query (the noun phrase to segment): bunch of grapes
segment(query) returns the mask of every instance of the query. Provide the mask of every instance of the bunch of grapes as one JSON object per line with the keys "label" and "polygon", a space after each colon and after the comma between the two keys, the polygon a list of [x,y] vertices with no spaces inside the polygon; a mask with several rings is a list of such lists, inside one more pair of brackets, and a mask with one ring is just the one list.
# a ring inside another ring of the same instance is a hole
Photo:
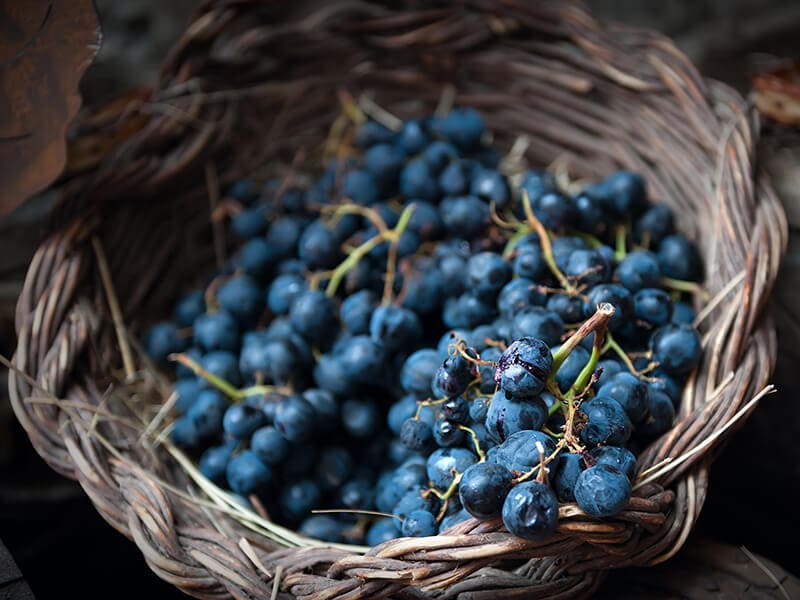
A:
{"label": "bunch of grapes", "polygon": [[508,172],[488,143],[482,115],[463,107],[445,115],[408,120],[395,130],[370,119],[337,140],[336,155],[312,184],[294,185],[285,180],[239,181],[226,192],[230,230],[242,243],[223,270],[177,302],[172,320],[155,324],[144,337],[144,348],[161,367],[175,369],[172,441],[196,458],[202,475],[265,511],[275,521],[322,540],[374,545],[398,536],[432,536],[468,518],[501,519],[511,534],[530,539],[545,539],[556,530],[559,503],[576,503],[585,513],[600,518],[613,516],[627,505],[636,469],[636,454],[673,424],[684,380],[700,361],[701,346],[688,296],[699,289],[702,267],[695,245],[677,233],[669,206],[649,203],[643,177],[623,170],[576,190],[565,190],[548,171]]}

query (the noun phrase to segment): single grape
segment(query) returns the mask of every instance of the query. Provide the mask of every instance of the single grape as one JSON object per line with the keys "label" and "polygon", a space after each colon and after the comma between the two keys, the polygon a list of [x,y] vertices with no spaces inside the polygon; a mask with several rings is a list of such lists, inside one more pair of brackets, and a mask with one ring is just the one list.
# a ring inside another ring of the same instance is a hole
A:
{"label": "single grape", "polygon": [[288,456],[290,449],[290,445],[286,438],[274,427],[270,425],[259,428],[253,433],[250,442],[250,448],[263,463],[270,465],[278,465]]}
{"label": "single grape", "polygon": [[659,363],[661,369],[669,375],[683,375],[688,373],[699,364],[702,354],[702,344],[700,336],[695,329],[688,325],[668,324],[655,331],[650,339],[649,346],[653,353],[653,359]]}
{"label": "single grape", "polygon": [[250,450],[245,450],[233,457],[228,463],[226,471],[227,480],[230,487],[235,493],[247,496],[265,488],[274,479],[271,469],[266,465]]}
{"label": "single grape", "polygon": [[618,446],[601,446],[590,450],[590,456],[595,460],[595,465],[604,464],[609,465],[617,469],[631,479],[635,472],[636,458],[632,452],[626,448]]}
{"label": "single grape", "polygon": [[628,254],[618,265],[615,274],[616,279],[626,288],[631,292],[635,293],[644,288],[654,288],[659,285],[661,275],[658,260],[654,253],[644,250],[638,250]]}
{"label": "single grape", "polygon": [[581,439],[587,446],[592,447],[603,444],[622,445],[627,442],[631,434],[631,424],[628,416],[622,406],[615,400],[609,397],[597,396],[593,399],[582,403],[580,410],[586,417],[586,422],[580,433]]}
{"label": "single grape", "polygon": [[475,464],[464,471],[459,486],[459,497],[464,508],[474,517],[484,520],[500,515],[505,498],[512,486],[512,475],[508,469],[499,464],[483,462]]}
{"label": "single grape", "polygon": [[538,541],[547,539],[553,535],[558,524],[558,500],[552,489],[545,484],[537,481],[526,481],[513,487],[507,496],[502,508],[502,516],[504,525],[509,532],[518,537]]}
{"label": "single grape", "polygon": [[326,515],[312,515],[304,520],[299,527],[299,532],[311,538],[317,539],[330,542],[340,542],[342,539],[342,532],[343,526],[335,519]]}
{"label": "single grape", "polygon": [[308,401],[297,395],[292,395],[285,398],[278,406],[275,413],[274,426],[289,442],[300,442],[309,439],[313,433],[316,416],[314,409]]}
{"label": "single grape", "polygon": [[563,502],[575,502],[574,490],[578,477],[585,467],[583,457],[579,454],[563,452],[558,455],[556,460],[557,466],[555,470],[555,475],[551,478],[554,490],[559,500]]}
{"label": "single grape", "polygon": [[436,535],[438,532],[438,526],[435,516],[431,513],[425,510],[415,510],[408,514],[402,525],[401,531],[404,536],[411,537],[424,537]]}
{"label": "single grape", "polygon": [[365,540],[368,545],[373,547],[381,544],[385,542],[399,537],[400,533],[391,518],[386,517],[378,520],[368,529]]}
{"label": "single grape", "polygon": [[455,473],[463,473],[468,467],[477,462],[477,458],[471,451],[464,448],[441,448],[434,451],[429,457],[427,461],[427,471],[428,479],[432,485],[441,491],[447,490],[455,478]]}
{"label": "single grape", "polygon": [[489,435],[492,440],[499,443],[507,439],[512,434],[525,430],[532,430],[541,428],[547,418],[548,411],[543,401],[538,397],[517,399],[513,397],[509,398],[502,390],[493,396],[487,412],[485,424]]}
{"label": "single grape", "polygon": [[586,513],[595,517],[608,517],[613,516],[625,508],[631,494],[631,486],[627,476],[615,467],[607,464],[600,464],[588,468],[580,474],[575,485],[574,494],[579,507]]}
{"label": "single grape", "polygon": [[429,447],[433,439],[432,424],[410,417],[403,422],[400,431],[400,439],[404,446],[412,450],[418,451],[422,451]]}
{"label": "single grape", "polygon": [[620,372],[612,377],[597,390],[598,396],[608,397],[617,401],[624,409],[631,421],[635,424],[641,422],[647,414],[648,400],[648,385],[629,372]]}
{"label": "single grape", "polygon": [[546,343],[539,339],[524,337],[513,342],[503,353],[499,359],[494,378],[496,382],[506,394],[518,398],[534,397],[544,388],[544,384],[552,369],[553,361],[550,349]]}
{"label": "single grape", "polygon": [[226,434],[231,437],[240,440],[244,440],[248,438],[258,429],[265,424],[266,418],[262,411],[252,406],[244,403],[230,405],[225,412],[223,419],[223,428]]}
{"label": "single grape", "polygon": [[349,399],[342,403],[341,414],[341,420],[343,429],[351,436],[357,438],[366,438],[372,435],[376,430],[379,424],[381,418],[375,405],[371,400]]}

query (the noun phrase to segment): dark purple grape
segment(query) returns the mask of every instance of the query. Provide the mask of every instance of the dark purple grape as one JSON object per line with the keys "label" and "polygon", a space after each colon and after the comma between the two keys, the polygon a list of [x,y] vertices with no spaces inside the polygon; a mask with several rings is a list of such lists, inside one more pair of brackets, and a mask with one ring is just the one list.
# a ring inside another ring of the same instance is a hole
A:
{"label": "dark purple grape", "polygon": [[553,362],[551,351],[546,343],[538,339],[527,337],[515,340],[503,353],[499,359],[494,378],[496,382],[506,394],[515,398],[528,398],[536,396],[544,387],[545,382],[552,370]]}

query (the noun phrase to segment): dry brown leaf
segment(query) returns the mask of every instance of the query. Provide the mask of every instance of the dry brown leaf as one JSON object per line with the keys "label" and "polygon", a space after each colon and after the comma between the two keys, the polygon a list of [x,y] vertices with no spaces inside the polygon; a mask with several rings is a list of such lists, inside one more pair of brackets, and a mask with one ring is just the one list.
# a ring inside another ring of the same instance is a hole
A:
{"label": "dry brown leaf", "polygon": [[10,212],[32,194],[44,188],[54,180],[63,169],[66,158],[65,134],[68,125],[79,109],[81,102],[78,87],[80,78],[97,53],[101,37],[97,17],[91,0],[0,0],[0,215]]}
{"label": "dry brown leaf", "polygon": [[756,105],[761,113],[781,123],[788,125],[800,125],[800,62],[791,62],[774,69],[756,74],[752,82]]}

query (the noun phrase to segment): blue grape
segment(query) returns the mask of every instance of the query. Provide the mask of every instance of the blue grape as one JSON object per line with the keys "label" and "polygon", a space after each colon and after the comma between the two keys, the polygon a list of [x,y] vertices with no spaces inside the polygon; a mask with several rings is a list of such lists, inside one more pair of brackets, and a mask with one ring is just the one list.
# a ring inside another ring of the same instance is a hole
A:
{"label": "blue grape", "polygon": [[658,247],[657,257],[661,272],[664,276],[676,279],[694,281],[699,280],[702,272],[701,261],[696,246],[682,235],[674,234],[663,238]]}
{"label": "blue grape", "polygon": [[633,453],[626,448],[618,446],[601,446],[590,450],[590,456],[595,460],[595,465],[604,464],[612,466],[631,479],[635,473],[636,459]]}
{"label": "blue grape", "polygon": [[430,512],[423,510],[415,510],[408,514],[406,518],[403,522],[401,531],[404,536],[411,537],[423,537],[436,535],[438,532],[438,526],[435,516]]}
{"label": "blue grape", "polygon": [[477,458],[471,451],[464,448],[441,448],[434,451],[429,457],[427,461],[427,471],[428,479],[432,485],[442,491],[447,490],[453,481],[456,473],[463,473],[468,467],[477,462]]}
{"label": "blue grape", "polygon": [[579,454],[561,452],[556,459],[557,466],[552,481],[554,490],[558,499],[563,502],[575,502],[574,490],[575,485],[580,474],[584,468],[584,462],[582,456]]}
{"label": "blue grape", "polygon": [[290,449],[290,444],[282,434],[274,427],[270,425],[259,428],[253,433],[250,442],[250,448],[263,463],[270,465],[278,465],[288,456]]}
{"label": "blue grape", "polygon": [[653,359],[657,361],[663,371],[670,375],[685,375],[698,365],[702,356],[702,344],[699,334],[689,325],[668,324],[655,331],[650,339],[649,346],[653,353]]}
{"label": "blue grape", "polygon": [[372,435],[376,430],[380,422],[380,417],[377,409],[374,403],[370,400],[349,399],[342,403],[341,416],[342,426],[347,433],[356,438],[366,438]]}
{"label": "blue grape", "polygon": [[587,420],[580,433],[582,441],[588,446],[592,447],[603,444],[622,445],[627,442],[631,434],[631,424],[628,416],[622,406],[614,399],[602,396],[598,396],[591,400],[584,402],[579,410],[586,415]]}
{"label": "blue grape", "polygon": [[300,525],[299,529],[300,533],[312,538],[330,542],[340,542],[342,539],[342,525],[335,519],[326,515],[312,515],[304,520]]}
{"label": "blue grape", "polygon": [[653,288],[658,286],[660,282],[660,272],[659,263],[657,257],[651,252],[643,250],[638,250],[628,254],[619,264],[615,273],[616,277],[623,286],[633,293],[637,292],[644,288]]}
{"label": "blue grape", "polygon": [[538,339],[524,337],[515,341],[503,352],[498,363],[495,375],[495,381],[505,393],[516,398],[534,397],[544,388],[544,384],[552,369],[553,361],[550,349],[546,343]]}
{"label": "blue grape", "polygon": [[512,474],[508,469],[499,464],[485,462],[472,465],[463,473],[459,486],[459,495],[462,506],[473,516],[479,519],[486,520],[500,515],[506,496],[512,486]]}
{"label": "blue grape", "polygon": [[211,313],[205,313],[196,318],[193,325],[194,341],[203,349],[207,351],[219,350],[236,351],[239,345],[239,329],[236,321],[233,316],[223,310]]}
{"label": "blue grape", "polygon": [[249,450],[245,450],[229,460],[226,470],[226,475],[229,486],[235,493],[247,496],[265,488],[272,481],[273,475],[269,467],[259,460],[255,453]]}
{"label": "blue grape", "polygon": [[385,542],[399,537],[400,533],[393,522],[393,519],[387,517],[380,519],[373,524],[367,531],[365,540],[368,545],[373,547],[381,544]]}
{"label": "blue grape", "polygon": [[283,315],[288,314],[293,303],[307,288],[307,284],[304,278],[298,275],[290,274],[285,274],[275,278],[270,286],[267,297],[267,304],[271,312],[275,315]]}
{"label": "blue grape", "polygon": [[316,417],[314,408],[308,401],[297,395],[292,395],[287,397],[278,405],[275,413],[274,424],[277,430],[290,442],[301,442],[309,439],[313,433]]}
{"label": "blue grape", "polygon": [[489,406],[485,423],[490,438],[498,443],[503,441],[513,434],[523,430],[532,430],[541,428],[547,418],[547,409],[543,401],[539,397],[529,398],[523,398],[519,400],[510,398],[501,390],[494,395]]}
{"label": "blue grape", "polygon": [[574,494],[579,507],[590,516],[599,517],[610,517],[620,512],[626,506],[631,494],[631,485],[626,475],[616,468],[607,464],[600,464],[588,468],[580,474],[575,485]]}
{"label": "blue grape", "polygon": [[641,422],[647,413],[648,399],[648,385],[629,372],[621,372],[608,379],[597,391],[598,396],[608,397],[617,401],[625,411],[632,422],[637,423]]}
{"label": "blue grape", "polygon": [[558,500],[552,489],[545,484],[537,481],[526,481],[513,487],[506,497],[502,510],[503,523],[510,533],[518,537],[537,541],[546,540],[554,534],[558,523]]}
{"label": "blue grape", "polygon": [[240,440],[244,440],[250,437],[254,432],[265,424],[266,418],[262,411],[245,403],[230,405],[223,416],[223,428],[226,434],[231,437]]}

